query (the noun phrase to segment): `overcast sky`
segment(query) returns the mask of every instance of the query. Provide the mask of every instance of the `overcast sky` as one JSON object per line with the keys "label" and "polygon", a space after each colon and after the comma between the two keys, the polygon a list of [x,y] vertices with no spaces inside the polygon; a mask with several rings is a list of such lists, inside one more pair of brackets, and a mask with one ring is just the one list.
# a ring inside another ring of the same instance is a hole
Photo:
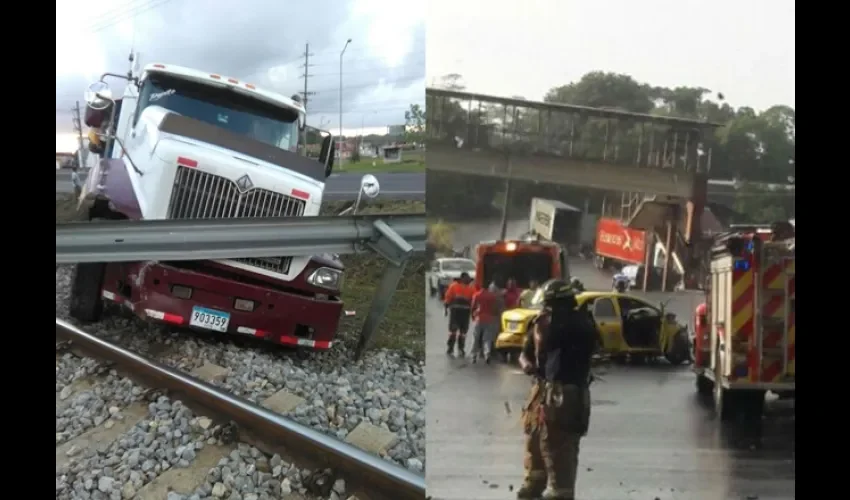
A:
{"label": "overcast sky", "polygon": [[550,88],[576,81],[587,72],[599,70],[629,74],[639,81],[659,86],[701,86],[725,95],[727,102],[736,107],[746,105],[761,110],[775,104],[795,105],[795,0],[594,0],[524,0],[520,2],[496,2],[485,0],[429,0],[427,19],[427,73],[429,85],[444,74],[457,73],[462,75],[469,91],[539,100]]}
{"label": "overcast sky", "polygon": [[308,102],[308,124],[339,132],[339,71],[340,53],[348,38],[353,39],[343,57],[343,133],[386,131],[385,126],[404,123],[404,112],[411,103],[424,104],[425,60],[424,0],[313,0],[309,2],[269,0],[241,0],[237,2],[191,0],[103,0],[95,3],[76,0],[57,1],[56,71],[57,151],[67,144],[72,125],[70,110],[89,84],[106,71],[125,73],[129,67],[127,57],[131,47],[140,52],[142,64],[158,62],[180,65],[237,78],[288,95],[303,90],[303,54],[308,41],[312,55],[308,90],[316,92]]}

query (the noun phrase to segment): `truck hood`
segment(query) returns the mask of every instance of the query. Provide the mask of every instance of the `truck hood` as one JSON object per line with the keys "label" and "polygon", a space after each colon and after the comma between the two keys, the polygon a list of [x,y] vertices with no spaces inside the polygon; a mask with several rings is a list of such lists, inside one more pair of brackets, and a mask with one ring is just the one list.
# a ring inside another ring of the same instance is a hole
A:
{"label": "truck hood", "polygon": [[287,169],[293,172],[318,182],[324,183],[325,179],[324,166],[319,162],[290,151],[284,150],[200,121],[171,112],[166,112],[159,124],[158,129],[164,133],[186,138],[212,145],[273,165]]}

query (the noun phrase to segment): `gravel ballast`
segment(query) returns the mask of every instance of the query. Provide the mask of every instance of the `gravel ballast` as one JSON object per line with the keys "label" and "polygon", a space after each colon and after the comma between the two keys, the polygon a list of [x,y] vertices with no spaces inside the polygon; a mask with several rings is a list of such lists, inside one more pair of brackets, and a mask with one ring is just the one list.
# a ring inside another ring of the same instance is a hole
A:
{"label": "gravel ballast", "polygon": [[[325,353],[298,352],[246,339],[227,339],[146,324],[112,307],[101,322],[82,326],[83,330],[187,373],[207,362],[229,369],[229,375],[215,384],[233,393],[259,403],[281,389],[305,399],[286,416],[342,440],[362,421],[388,429],[397,435],[397,442],[388,449],[384,458],[419,473],[425,473],[425,398],[424,361],[406,351],[380,350],[369,351],[361,361],[354,361],[344,342]],[[56,389],[56,447],[91,429],[115,425],[123,420],[122,410],[132,405],[147,405],[147,414],[118,439],[99,447],[67,450],[68,462],[56,468],[56,498],[129,499],[148,482],[171,468],[188,467],[205,446],[218,446],[227,443],[227,431],[196,415],[180,403],[138,385],[98,362],[67,353],[57,356]],[[206,482],[189,497],[170,492],[168,499],[193,498],[272,499],[291,491],[323,498],[346,498],[343,485],[332,477],[317,482],[315,475],[242,444],[210,470]],[[57,266],[56,311],[58,318],[67,319],[67,304],[72,266]],[[317,483],[334,486],[326,491],[310,490]]]}

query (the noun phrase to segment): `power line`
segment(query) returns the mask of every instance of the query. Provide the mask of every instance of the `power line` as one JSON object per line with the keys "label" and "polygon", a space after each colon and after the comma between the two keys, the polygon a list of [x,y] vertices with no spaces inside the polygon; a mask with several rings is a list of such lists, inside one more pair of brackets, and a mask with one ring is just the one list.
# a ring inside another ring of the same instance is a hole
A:
{"label": "power line", "polygon": [[[377,82],[353,86],[347,86],[342,90],[349,90],[373,87],[377,87],[381,85],[391,85],[399,83],[411,82],[425,79],[425,75],[419,75],[421,76],[404,78],[392,80],[387,80],[383,82]],[[338,92],[340,87],[335,87],[333,88],[327,88],[314,91],[316,94],[324,92]],[[424,92],[424,84],[423,86],[423,94]]]}
{"label": "power line", "polygon": [[134,18],[138,15],[163,5],[172,1],[173,0],[151,0],[133,9],[129,9],[125,12],[107,19],[100,23],[96,23],[88,29],[93,33],[96,33],[118,24],[126,20]]}

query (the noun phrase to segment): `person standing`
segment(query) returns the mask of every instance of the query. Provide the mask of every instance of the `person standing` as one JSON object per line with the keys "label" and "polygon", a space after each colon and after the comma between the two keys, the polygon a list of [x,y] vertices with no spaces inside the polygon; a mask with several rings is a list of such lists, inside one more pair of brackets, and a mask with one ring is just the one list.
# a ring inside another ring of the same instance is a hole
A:
{"label": "person standing", "polygon": [[539,286],[538,282],[535,280],[530,280],[528,288],[522,291],[519,298],[519,308],[529,308],[532,298],[536,292]]}
{"label": "person standing", "polygon": [[469,328],[473,295],[475,291],[471,277],[467,272],[463,272],[459,280],[452,283],[446,291],[444,298],[445,315],[449,317],[449,337],[447,343],[447,354],[452,356],[456,345],[460,357],[465,356],[465,337]]}
{"label": "person standing", "polygon": [[505,309],[513,309],[519,307],[519,300],[521,292],[517,285],[516,280],[510,277],[507,282],[505,287],[504,294]]}
{"label": "person standing", "polygon": [[79,199],[82,193],[83,183],[79,175],[79,166],[75,164],[71,167],[71,181],[74,191],[75,199]]}
{"label": "person standing", "polygon": [[529,330],[520,359],[520,365],[525,373],[534,376],[535,380],[523,411],[523,426],[525,434],[525,479],[517,494],[518,499],[574,500],[580,439],[589,431],[590,405],[591,358],[594,351],[596,332],[588,317],[578,311],[574,291],[564,280],[551,280],[543,285],[543,308]]}
{"label": "person standing", "polygon": [[491,283],[488,288],[480,290],[473,298],[472,309],[476,317],[472,353],[472,362],[476,363],[479,356],[483,356],[485,363],[490,363],[494,340],[499,330],[499,324],[504,307],[504,301],[495,283]]}

